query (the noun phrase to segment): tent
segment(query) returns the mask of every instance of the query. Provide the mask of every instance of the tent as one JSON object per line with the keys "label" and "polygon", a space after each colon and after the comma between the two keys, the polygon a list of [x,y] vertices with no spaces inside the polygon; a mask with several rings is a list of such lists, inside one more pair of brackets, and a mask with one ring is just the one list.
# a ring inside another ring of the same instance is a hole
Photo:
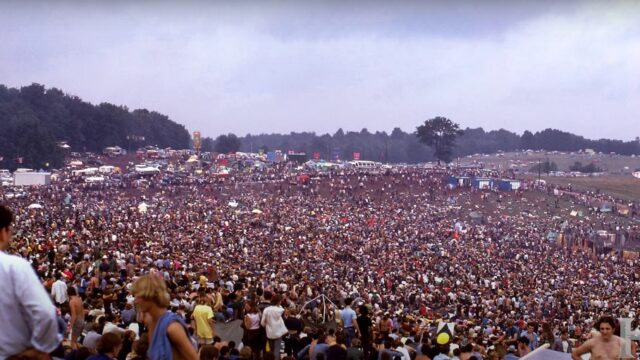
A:
{"label": "tent", "polygon": [[101,176],[90,176],[92,177],[87,177],[85,180],[85,182],[90,183],[104,182],[105,180],[105,178]]}
{"label": "tent", "polygon": [[571,354],[567,353],[563,353],[558,351],[548,350],[549,344],[545,344],[536,349],[528,354],[520,358],[522,360],[567,360],[572,359]]}

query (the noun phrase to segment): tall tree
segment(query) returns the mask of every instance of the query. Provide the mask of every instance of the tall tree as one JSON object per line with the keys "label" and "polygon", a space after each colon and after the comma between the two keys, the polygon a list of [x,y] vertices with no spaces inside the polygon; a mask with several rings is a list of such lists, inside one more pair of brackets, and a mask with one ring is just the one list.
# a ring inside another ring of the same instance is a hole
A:
{"label": "tall tree", "polygon": [[523,134],[521,138],[521,146],[523,150],[534,149],[535,149],[535,138],[532,132],[528,130],[526,130]]}
{"label": "tall tree", "polygon": [[221,135],[216,138],[215,146],[214,148],[216,152],[221,153],[227,153],[236,152],[240,149],[241,143],[238,137],[234,133],[230,133],[227,135]]}
{"label": "tall tree", "polygon": [[439,165],[441,161],[449,162],[452,158],[452,151],[455,144],[456,137],[464,133],[460,129],[458,124],[445,117],[437,117],[426,121],[425,120],[424,124],[417,127],[416,136],[418,137],[419,141],[429,146],[434,150],[434,153]]}

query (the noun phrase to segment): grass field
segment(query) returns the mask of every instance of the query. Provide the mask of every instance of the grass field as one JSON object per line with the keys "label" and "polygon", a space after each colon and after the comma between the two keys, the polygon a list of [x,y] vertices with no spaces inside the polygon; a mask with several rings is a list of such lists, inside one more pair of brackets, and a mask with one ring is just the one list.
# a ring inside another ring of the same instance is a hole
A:
{"label": "grass field", "polygon": [[[548,160],[557,164],[559,171],[568,172],[570,166],[579,161],[584,165],[591,163],[607,171],[607,175],[590,177],[563,177],[547,176],[543,173],[541,177],[551,184],[566,185],[571,184],[574,189],[597,191],[631,201],[640,201],[640,179],[632,177],[631,172],[640,168],[640,156],[633,157],[629,156],[597,154],[592,155],[576,153],[547,153],[541,152],[527,153],[511,153],[484,155],[476,155],[460,159],[460,163],[481,162],[487,168],[505,170],[516,167],[522,172],[526,172],[539,162],[543,162]],[[527,173],[517,176],[521,178],[537,178],[536,174]]]}
{"label": "grass field", "polygon": [[474,155],[469,157],[461,158],[459,163],[482,162],[487,169],[498,165],[502,169],[508,169],[512,165],[519,165],[521,170],[526,171],[539,162],[549,161],[556,163],[559,171],[569,171],[569,168],[576,162],[580,162],[583,166],[592,163],[611,174],[629,173],[640,168],[640,156],[633,157],[629,156],[596,154],[592,155],[576,153],[550,153],[538,152],[530,153],[514,152],[510,153],[485,155]]}
{"label": "grass field", "polygon": [[562,185],[566,185],[571,184],[574,189],[579,190],[598,190],[604,193],[612,195],[616,197],[632,201],[640,201],[640,180],[631,176],[617,175],[612,176],[590,177],[543,177],[548,183]]}

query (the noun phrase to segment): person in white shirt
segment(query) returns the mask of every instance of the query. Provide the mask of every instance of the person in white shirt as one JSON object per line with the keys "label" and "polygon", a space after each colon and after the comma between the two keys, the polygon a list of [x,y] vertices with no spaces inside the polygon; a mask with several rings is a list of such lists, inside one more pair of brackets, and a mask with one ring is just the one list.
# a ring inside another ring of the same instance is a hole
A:
{"label": "person in white shirt", "polygon": [[280,295],[276,293],[271,300],[271,305],[264,310],[261,320],[261,324],[265,329],[271,352],[272,352],[275,360],[280,360],[280,350],[282,337],[289,332],[285,325],[283,317],[284,309],[279,305],[282,299]]}
{"label": "person in white shirt", "polygon": [[43,356],[57,348],[60,342],[57,323],[56,310],[50,298],[34,272],[29,262],[17,256],[10,255],[5,252],[9,247],[11,240],[11,224],[13,220],[13,214],[8,208],[0,205],[0,290],[0,322],[2,330],[0,334],[0,360],[13,356],[20,358],[37,358]]}
{"label": "person in white shirt", "polygon": [[63,280],[64,276],[60,273],[55,274],[56,280],[52,285],[51,294],[56,305],[60,307],[67,304],[69,300],[68,293],[67,283]]}
{"label": "person in white shirt", "polygon": [[108,314],[104,316],[106,321],[102,332],[103,334],[111,332],[121,336],[124,336],[126,329],[122,328],[117,325],[116,324],[117,320],[114,314]]}

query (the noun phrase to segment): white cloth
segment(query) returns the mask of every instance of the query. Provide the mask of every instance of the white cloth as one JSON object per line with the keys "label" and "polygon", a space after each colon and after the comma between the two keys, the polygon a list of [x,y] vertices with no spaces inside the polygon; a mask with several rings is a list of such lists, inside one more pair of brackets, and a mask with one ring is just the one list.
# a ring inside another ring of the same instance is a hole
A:
{"label": "white cloth", "polygon": [[289,332],[285,325],[282,316],[285,310],[280,306],[268,306],[264,311],[262,315],[261,324],[265,327],[266,331],[267,338],[272,339],[277,339]]}
{"label": "white cloth", "polygon": [[53,283],[51,293],[56,304],[61,304],[65,303],[69,300],[67,290],[67,285],[64,281],[60,280],[58,280]]}
{"label": "white cloth", "polygon": [[121,336],[125,334],[126,330],[122,328],[119,327],[111,322],[106,322],[103,329],[103,334],[109,333],[113,333]]}
{"label": "white cloth", "polygon": [[405,360],[411,360],[411,359],[410,355],[408,351],[405,347],[401,346],[395,349],[395,350],[401,353],[402,353],[402,359]]}
{"label": "white cloth", "polygon": [[16,256],[12,256],[0,251],[0,304],[0,322],[2,330],[0,334],[0,360],[19,353],[31,347],[44,352],[50,352],[56,349],[59,343],[56,311],[49,296],[38,279],[30,264],[25,260]]}

